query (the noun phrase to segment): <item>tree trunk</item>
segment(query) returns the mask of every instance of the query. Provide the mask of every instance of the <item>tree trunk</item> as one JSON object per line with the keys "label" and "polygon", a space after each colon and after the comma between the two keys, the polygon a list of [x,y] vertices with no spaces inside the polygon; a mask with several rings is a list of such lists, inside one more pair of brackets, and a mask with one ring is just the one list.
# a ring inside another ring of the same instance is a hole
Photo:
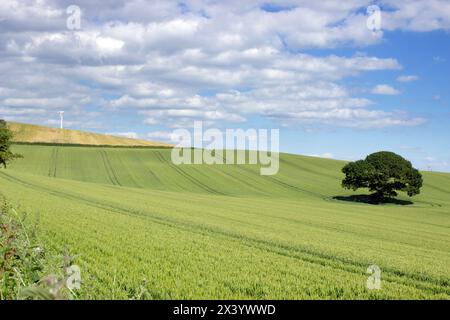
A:
{"label": "tree trunk", "polygon": [[378,204],[382,202],[384,198],[384,194],[381,192],[376,192],[370,195],[370,197],[372,202]]}

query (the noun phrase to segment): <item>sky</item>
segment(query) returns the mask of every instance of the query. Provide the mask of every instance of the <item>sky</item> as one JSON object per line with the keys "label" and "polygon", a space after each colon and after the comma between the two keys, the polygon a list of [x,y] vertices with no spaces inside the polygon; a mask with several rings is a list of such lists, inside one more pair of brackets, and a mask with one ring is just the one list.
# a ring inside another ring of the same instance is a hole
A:
{"label": "sky", "polygon": [[0,119],[59,127],[59,110],[65,110],[65,128],[76,129],[153,140],[171,141],[175,129],[191,129],[195,121],[203,121],[204,126],[224,130],[228,128],[280,129],[280,151],[348,160],[360,159],[375,151],[389,150],[406,157],[419,169],[450,172],[450,0],[323,1],[192,0],[184,1],[113,0],[109,1],[69,0],[1,0],[0,7]]}

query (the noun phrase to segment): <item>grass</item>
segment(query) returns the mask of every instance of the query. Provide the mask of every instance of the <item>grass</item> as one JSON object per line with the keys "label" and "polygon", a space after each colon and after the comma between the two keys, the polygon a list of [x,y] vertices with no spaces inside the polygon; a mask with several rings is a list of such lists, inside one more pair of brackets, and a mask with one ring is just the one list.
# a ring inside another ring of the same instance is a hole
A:
{"label": "grass", "polygon": [[[12,164],[11,169],[0,171],[0,192],[12,202],[21,206],[21,210],[40,215],[42,240],[50,251],[61,252],[66,248],[79,256],[83,282],[79,297],[90,299],[107,298],[126,299],[138,297],[150,299],[218,299],[222,298],[255,299],[409,299],[450,298],[450,174],[423,172],[425,183],[421,195],[412,198],[413,204],[403,205],[392,203],[376,206],[356,201],[348,201],[354,194],[340,188],[342,162],[331,160],[282,154],[279,173],[275,176],[260,176],[258,167],[249,165],[235,166],[173,166],[170,162],[170,150],[32,146],[14,146],[14,151],[26,156]],[[373,264],[379,265],[382,272],[382,290],[368,290],[366,269]],[[402,195],[399,200],[411,200]],[[333,198],[344,197],[346,202]]]}
{"label": "grass", "polygon": [[20,299],[22,290],[40,280],[39,274],[44,270],[45,256],[44,252],[38,242],[36,235],[35,224],[30,224],[32,227],[25,226],[26,216],[20,214],[3,199],[0,205],[0,300],[13,299]]}
{"label": "grass", "polygon": [[73,274],[75,258],[67,252],[58,256],[52,256],[48,254],[39,237],[38,221],[30,222],[25,212],[19,212],[2,197],[0,205],[0,300],[36,299],[55,300],[78,298],[76,294],[67,284],[73,284],[76,279]]}
{"label": "grass", "polygon": [[88,145],[123,146],[143,146],[147,147],[164,146],[170,146],[167,144],[145,140],[133,139],[116,136],[92,133],[74,130],[52,128],[35,125],[11,122],[8,122],[8,126],[14,133],[14,141],[22,143],[38,143]]}

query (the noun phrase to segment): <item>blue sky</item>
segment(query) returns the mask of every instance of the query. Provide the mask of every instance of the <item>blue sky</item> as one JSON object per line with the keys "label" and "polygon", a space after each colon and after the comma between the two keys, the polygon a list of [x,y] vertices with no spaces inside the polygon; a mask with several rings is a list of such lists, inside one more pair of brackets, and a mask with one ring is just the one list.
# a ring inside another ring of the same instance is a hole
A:
{"label": "blue sky", "polygon": [[[378,108],[385,110],[396,108],[409,111],[427,119],[423,125],[408,127],[391,127],[374,130],[359,130],[330,128],[326,130],[314,131],[310,133],[303,131],[299,137],[297,130],[284,130],[285,141],[289,141],[285,147],[288,152],[301,153],[306,149],[308,153],[320,155],[328,153],[336,158],[345,159],[355,159],[360,158],[367,154],[380,150],[390,150],[398,153],[408,158],[417,166],[423,169],[449,171],[450,147],[450,86],[449,82],[450,70],[450,34],[445,31],[422,32],[398,31],[384,33],[384,40],[380,43],[363,49],[365,54],[380,57],[395,57],[403,66],[402,70],[372,73],[354,77],[344,80],[346,85],[358,91],[375,86],[380,83],[390,84],[401,92],[397,95],[370,95],[370,99],[374,101]],[[358,49],[352,48],[343,48],[338,50],[312,50],[313,54],[328,55],[327,51],[331,51],[336,54],[350,56]],[[410,82],[400,82],[395,79],[405,74],[418,76],[418,80]],[[297,146],[298,137],[305,142],[303,146]]]}
{"label": "blue sky", "polygon": [[[350,160],[359,159],[374,151],[391,150],[407,157],[419,168],[450,172],[450,108],[449,104],[450,46],[450,2],[443,0],[366,1],[360,0],[315,2],[298,0],[257,1],[146,1],[142,0],[105,2],[52,0],[42,1],[27,0],[21,1],[5,0],[0,5],[0,119],[55,126],[59,124],[57,110],[65,110],[65,127],[156,140],[171,140],[173,130],[180,128],[190,129],[196,120],[202,120],[207,128],[280,128],[280,151]],[[65,10],[73,3],[80,8],[80,29],[68,29],[67,20],[74,17]],[[375,4],[380,10],[380,19],[371,31],[366,22],[376,16],[368,8]]]}

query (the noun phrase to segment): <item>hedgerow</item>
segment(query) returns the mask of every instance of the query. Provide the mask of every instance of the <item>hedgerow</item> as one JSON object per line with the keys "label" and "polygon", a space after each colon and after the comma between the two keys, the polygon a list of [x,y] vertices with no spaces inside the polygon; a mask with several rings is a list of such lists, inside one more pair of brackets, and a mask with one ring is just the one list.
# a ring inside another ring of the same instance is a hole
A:
{"label": "hedgerow", "polygon": [[[61,299],[68,299],[76,297],[75,293],[67,288],[67,275],[63,272],[73,264],[73,258],[67,254],[63,255],[62,265],[58,266],[48,254],[40,242],[37,235],[38,231],[39,219],[30,223],[29,218],[26,213],[18,213],[16,209],[9,204],[5,199],[1,199],[0,210],[0,300],[31,299],[44,299],[48,300]],[[51,269],[56,270],[56,273],[46,274]]]}

